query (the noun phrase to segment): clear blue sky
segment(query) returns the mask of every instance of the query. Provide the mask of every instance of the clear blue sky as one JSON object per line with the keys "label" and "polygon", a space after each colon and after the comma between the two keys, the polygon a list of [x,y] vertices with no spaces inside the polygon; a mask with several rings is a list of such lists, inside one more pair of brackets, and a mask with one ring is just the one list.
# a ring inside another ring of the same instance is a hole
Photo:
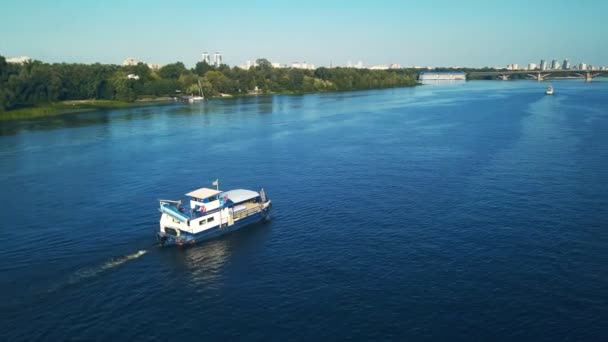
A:
{"label": "clear blue sky", "polygon": [[331,1],[277,1],[255,0],[242,1],[204,0],[141,1],[3,0],[0,6],[0,55],[9,56],[25,55],[48,62],[120,63],[128,56],[148,62],[163,64],[179,60],[193,67],[203,51],[223,53],[228,64],[237,64],[260,57],[283,63],[305,61],[319,65],[340,65],[361,60],[367,65],[392,63],[439,66],[459,65],[476,66],[536,63],[542,58],[549,60],[569,58],[573,63],[584,62],[595,65],[608,65],[608,0],[549,1],[438,0],[418,1]]}

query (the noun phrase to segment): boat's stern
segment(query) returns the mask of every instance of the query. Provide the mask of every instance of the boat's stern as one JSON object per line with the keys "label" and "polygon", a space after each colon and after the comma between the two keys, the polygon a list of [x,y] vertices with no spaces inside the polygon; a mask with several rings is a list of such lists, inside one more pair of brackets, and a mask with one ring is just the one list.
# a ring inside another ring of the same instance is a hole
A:
{"label": "boat's stern", "polygon": [[194,243],[194,237],[190,234],[185,233],[186,228],[189,226],[191,218],[181,203],[181,201],[175,201],[161,200],[159,211],[161,212],[160,225],[159,230],[156,235],[160,245],[181,245]]}
{"label": "boat's stern", "polygon": [[267,201],[263,202],[262,207],[262,214],[264,218],[266,221],[270,220],[270,212],[272,208],[272,202],[269,198]]}
{"label": "boat's stern", "polygon": [[161,220],[160,230],[157,232],[156,237],[158,242],[160,246],[177,245],[179,246],[192,244],[196,243],[195,237],[191,234],[185,232],[178,229],[169,227],[167,226],[163,226],[162,219]]}

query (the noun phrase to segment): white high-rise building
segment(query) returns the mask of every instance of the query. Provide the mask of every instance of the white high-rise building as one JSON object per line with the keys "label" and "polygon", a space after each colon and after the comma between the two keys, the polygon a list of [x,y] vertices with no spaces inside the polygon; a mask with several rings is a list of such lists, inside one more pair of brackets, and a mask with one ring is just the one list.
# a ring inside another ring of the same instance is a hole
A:
{"label": "white high-rise building", "polygon": [[584,63],[580,63],[579,66],[579,70],[585,70],[587,69],[587,65]]}
{"label": "white high-rise building", "polygon": [[214,55],[214,63],[216,67],[219,67],[222,63],[223,65],[223,55],[218,52],[217,51]]}
{"label": "white high-rise building", "polygon": [[537,64],[533,63],[529,63],[528,66],[528,70],[535,70],[537,68]]}
{"label": "white high-rise building", "polygon": [[546,60],[542,59],[541,58],[540,65],[540,70],[545,71],[543,70],[547,70],[547,65]]}
{"label": "white high-rise building", "polygon": [[560,68],[560,65],[557,59],[553,59],[551,64],[551,68],[552,70],[556,70]]}
{"label": "white high-rise building", "polygon": [[211,65],[211,63],[210,56],[208,52],[204,52],[202,55],[202,59],[201,60],[202,62],[206,62],[207,64]]}

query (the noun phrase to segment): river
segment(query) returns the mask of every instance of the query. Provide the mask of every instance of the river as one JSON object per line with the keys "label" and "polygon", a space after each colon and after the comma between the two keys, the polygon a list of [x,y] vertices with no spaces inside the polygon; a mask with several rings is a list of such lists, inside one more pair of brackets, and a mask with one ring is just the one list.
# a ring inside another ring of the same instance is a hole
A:
{"label": "river", "polygon": [[[192,105],[171,105],[74,114],[17,122],[0,122],[0,170],[2,245],[0,252],[1,340],[289,340],[600,340],[608,337],[608,82],[602,80],[590,82],[554,81],[555,96],[545,96],[546,83],[530,81],[478,81],[359,92],[218,99]],[[155,245],[154,234],[158,229],[158,198],[178,198],[197,187],[208,186],[218,177],[221,189],[264,189],[273,202],[272,220],[190,248],[161,248]]]}

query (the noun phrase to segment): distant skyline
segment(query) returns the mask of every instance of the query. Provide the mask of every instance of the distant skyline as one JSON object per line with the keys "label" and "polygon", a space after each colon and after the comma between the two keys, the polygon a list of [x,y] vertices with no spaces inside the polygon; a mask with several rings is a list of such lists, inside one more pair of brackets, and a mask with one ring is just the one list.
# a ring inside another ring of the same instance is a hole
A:
{"label": "distant skyline", "polygon": [[608,10],[608,2],[583,0],[575,1],[455,1],[441,0],[419,1],[380,1],[360,3],[349,1],[183,1],[99,1],[95,2],[68,0],[48,1],[19,1],[7,0],[0,5],[4,14],[0,24],[0,55],[11,57],[24,55],[47,62],[109,63],[121,64],[128,56],[149,63],[165,64],[181,60],[190,68],[201,59],[202,52],[223,53],[225,63],[235,65],[258,58],[266,58],[274,62],[286,63],[306,61],[317,66],[342,65],[362,61],[367,65],[398,63],[404,66],[503,66],[513,63],[522,65],[533,62],[569,59],[573,63],[582,62],[593,65],[608,65],[608,46],[605,42],[608,25],[604,17]]}

